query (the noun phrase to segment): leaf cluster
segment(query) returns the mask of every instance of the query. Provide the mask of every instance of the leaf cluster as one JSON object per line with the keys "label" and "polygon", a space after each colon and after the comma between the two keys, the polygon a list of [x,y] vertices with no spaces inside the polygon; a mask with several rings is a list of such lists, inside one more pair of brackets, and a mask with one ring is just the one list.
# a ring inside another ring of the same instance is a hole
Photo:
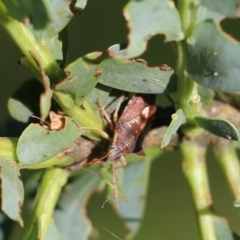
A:
{"label": "leaf cluster", "polygon": [[[116,44],[103,51],[89,53],[68,64],[67,58],[68,44],[66,31],[69,23],[74,15],[84,11],[87,2],[83,0],[70,1],[60,0],[21,0],[13,1],[1,0],[0,5],[0,23],[13,39],[24,55],[19,62],[34,73],[34,78],[25,82],[8,101],[8,108],[12,117],[21,122],[28,122],[34,114],[38,114],[41,123],[32,123],[28,125],[19,138],[0,138],[1,194],[1,206],[4,213],[24,227],[23,239],[88,239],[92,231],[92,226],[85,212],[87,199],[94,191],[107,189],[110,202],[114,202],[113,185],[108,163],[101,166],[92,164],[89,171],[84,171],[86,163],[107,153],[110,143],[99,134],[104,131],[111,135],[110,126],[103,119],[99,110],[99,102],[110,115],[115,111],[118,97],[124,92],[127,99],[136,94],[140,94],[152,105],[157,106],[157,111],[142,138],[146,156],[128,156],[128,167],[117,170],[119,194],[122,198],[118,212],[128,230],[127,239],[133,239],[137,233],[144,213],[151,163],[162,154],[158,147],[170,149],[180,149],[183,155],[184,173],[190,185],[202,239],[238,239],[230,229],[227,223],[217,216],[211,207],[211,199],[205,163],[206,148],[213,142],[237,203],[240,197],[240,175],[236,173],[240,167],[232,140],[239,142],[240,116],[236,108],[239,107],[238,94],[240,87],[238,78],[240,69],[238,58],[240,54],[240,43],[222,30],[221,23],[225,18],[239,18],[239,0],[235,0],[227,2],[222,0],[192,2],[188,0],[177,1],[157,0],[129,1],[123,10],[128,29],[128,44]],[[166,42],[171,42],[176,55],[176,65],[171,67],[165,65],[150,67],[145,60],[139,58],[146,50],[149,39],[158,34],[163,34]],[[31,200],[31,189],[27,187],[35,176],[41,176],[31,216],[27,214]],[[51,110],[59,112],[61,126],[57,129],[52,129],[49,114]],[[170,100],[171,107],[164,107],[159,97],[160,95]],[[21,180],[20,175],[32,169],[29,179]],[[226,160],[228,152],[232,152],[228,164]]]}

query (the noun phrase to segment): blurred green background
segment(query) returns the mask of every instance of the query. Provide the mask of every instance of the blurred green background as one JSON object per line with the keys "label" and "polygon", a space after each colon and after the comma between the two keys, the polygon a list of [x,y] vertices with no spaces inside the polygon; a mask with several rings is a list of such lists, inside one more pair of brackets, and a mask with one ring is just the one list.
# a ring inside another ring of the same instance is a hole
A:
{"label": "blurred green background", "polygon": [[[189,189],[186,181],[182,172],[181,160],[181,156],[180,152],[166,152],[158,159],[153,162],[152,168],[145,215],[141,228],[136,238],[138,240],[152,239],[169,240],[179,240],[183,239],[192,240],[200,240]],[[69,38],[69,53],[68,62],[72,62],[79,57],[89,52],[106,50],[110,46],[117,43],[127,42],[127,28],[122,14],[122,10],[127,1],[119,0],[104,0],[98,1],[94,0],[90,0],[82,13],[77,13],[69,26],[68,32]],[[0,70],[1,74],[0,89],[0,102],[1,106],[0,123],[0,136],[18,136],[24,128],[23,124],[18,123],[10,118],[7,111],[7,100],[23,81],[31,77],[33,73],[18,64],[21,53],[4,31],[0,27]],[[207,162],[211,188],[215,211],[218,215],[228,219],[230,225],[234,231],[240,234],[240,222],[236,211],[233,206],[234,201],[220,168],[216,160],[213,156],[212,150],[209,149]],[[104,227],[120,238],[124,238],[126,230],[119,218],[108,203],[103,209],[102,206],[106,199],[103,194],[95,193],[88,204],[88,214],[92,220],[94,227],[98,229],[102,240],[118,239],[107,231]],[[147,60],[149,66],[156,66],[166,63],[172,67],[174,67],[175,58],[171,43],[164,43],[164,36],[156,36],[151,39],[146,53],[140,57]],[[228,22],[224,22],[224,26],[229,27],[227,31],[239,38],[239,21],[229,20]]]}

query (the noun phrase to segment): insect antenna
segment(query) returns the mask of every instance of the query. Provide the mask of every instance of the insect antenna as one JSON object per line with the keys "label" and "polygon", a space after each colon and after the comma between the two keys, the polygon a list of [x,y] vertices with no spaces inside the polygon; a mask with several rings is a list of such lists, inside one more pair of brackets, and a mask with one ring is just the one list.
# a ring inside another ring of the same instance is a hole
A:
{"label": "insect antenna", "polygon": [[32,118],[34,118],[40,120],[41,124],[45,123],[43,124],[45,124],[50,127],[51,126],[47,121],[43,121],[42,123],[42,119],[41,118],[34,115],[29,116]]}

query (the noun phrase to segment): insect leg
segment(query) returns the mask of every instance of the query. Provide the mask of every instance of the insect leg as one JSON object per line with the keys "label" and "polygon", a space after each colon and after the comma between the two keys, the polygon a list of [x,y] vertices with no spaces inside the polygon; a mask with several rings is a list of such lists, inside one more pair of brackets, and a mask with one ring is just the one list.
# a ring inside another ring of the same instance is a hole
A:
{"label": "insect leg", "polygon": [[124,100],[124,94],[123,94],[119,97],[118,102],[118,103],[114,112],[113,117],[113,121],[116,122],[118,118],[118,113],[121,105]]}
{"label": "insect leg", "polygon": [[115,206],[117,210],[119,207],[118,191],[117,186],[117,180],[115,171],[114,162],[113,160],[112,163],[112,179],[114,191],[115,202]]}
{"label": "insect leg", "polygon": [[83,127],[78,124],[78,123],[73,120],[73,121],[77,126],[79,129],[90,130],[94,130],[98,132],[99,132],[99,133],[102,137],[106,139],[111,140],[111,139],[107,133],[100,129],[95,127]]}
{"label": "insect leg", "polygon": [[99,133],[102,137],[106,139],[111,140],[111,139],[107,133],[100,129],[95,127],[80,127],[80,129],[89,130],[94,130],[98,132],[99,132]]}
{"label": "insect leg", "polygon": [[119,165],[115,167],[115,169],[122,168],[124,168],[127,164],[126,160],[123,154],[118,160],[118,161],[120,164]]}
{"label": "insect leg", "polygon": [[102,114],[110,125],[112,124],[112,122],[108,114],[105,109],[99,101],[96,101],[96,103],[98,106]]}

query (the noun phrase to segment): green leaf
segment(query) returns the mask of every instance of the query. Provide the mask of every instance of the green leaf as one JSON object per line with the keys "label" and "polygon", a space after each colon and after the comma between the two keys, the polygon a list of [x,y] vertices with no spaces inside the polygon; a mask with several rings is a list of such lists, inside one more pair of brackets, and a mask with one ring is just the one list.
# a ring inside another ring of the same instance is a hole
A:
{"label": "green leaf", "polygon": [[74,6],[75,8],[76,9],[81,12],[82,12],[85,7],[87,3],[87,0],[77,0]]}
{"label": "green leaf", "polygon": [[68,44],[68,33],[67,28],[65,28],[49,40],[46,44],[46,45],[50,51],[54,58],[60,66],[62,68],[64,68],[66,64],[67,60],[69,47]]}
{"label": "green leaf", "polygon": [[98,78],[99,82],[107,86],[129,92],[144,93],[173,93],[176,89],[176,80],[172,70],[168,71],[164,71],[157,67],[151,68],[146,65],[145,62],[132,60],[122,60],[122,61],[111,58],[109,58],[103,61],[102,61],[97,70],[101,73]]}
{"label": "green leaf", "polygon": [[174,135],[176,133],[180,126],[186,122],[186,118],[182,109],[178,109],[176,113],[171,116],[172,120],[165,134],[161,144],[161,148],[163,148],[167,146],[171,140],[173,134]]}
{"label": "green leaf", "polygon": [[208,1],[210,0],[201,0],[201,4],[205,6],[207,8],[222,15],[229,17],[240,17],[239,7],[240,1],[238,0],[232,0],[228,1],[224,0],[214,0]]}
{"label": "green leaf", "polygon": [[55,90],[60,91],[64,91],[70,93],[73,97],[76,104],[81,104],[88,94],[93,90],[97,83],[96,72],[95,73],[96,63],[93,62],[103,53],[99,52],[94,52],[80,58],[66,67],[64,71],[68,74],[67,75],[66,79],[60,83],[56,85]]}
{"label": "green leaf", "polygon": [[240,237],[233,233],[230,228],[226,220],[222,218],[216,216],[215,218],[214,216],[214,221],[215,229],[217,237],[218,240],[239,240],[240,238]]}
{"label": "green leaf", "polygon": [[122,178],[122,191],[126,196],[129,202],[126,202],[120,198],[119,201],[119,208],[118,212],[124,221],[126,225],[129,230],[128,235],[128,239],[132,239],[136,234],[138,230],[141,225],[144,213],[148,189],[148,185],[151,163],[155,158],[160,156],[161,151],[157,148],[145,149],[146,156],[140,156],[132,154],[127,156],[128,165],[124,169],[124,174]]}
{"label": "green leaf", "polygon": [[24,191],[19,170],[16,162],[14,161],[7,160],[3,159],[0,159],[0,165],[1,169],[0,173],[1,181],[1,208],[4,213],[11,219],[19,222],[21,226],[23,226],[23,222],[21,216],[20,217],[21,207],[23,202],[24,196]]}
{"label": "green leaf", "polygon": [[198,126],[199,126],[211,133],[220,137],[228,139],[233,140],[239,141],[239,135],[238,131],[234,125],[228,121],[223,119],[211,118],[199,117],[195,117],[194,119]]}
{"label": "green leaf", "polygon": [[62,129],[58,131],[50,131],[37,124],[30,124],[24,131],[20,137],[18,143],[16,153],[17,151],[17,156],[20,163],[24,165],[33,164],[39,163],[47,160],[55,156],[64,150],[69,146],[82,134],[82,130],[78,128],[71,118],[66,117],[67,125]]}
{"label": "green leaf", "polygon": [[212,20],[219,21],[224,18],[222,15],[207,8],[202,5],[198,5],[196,9],[197,13],[196,11],[196,24],[198,24],[202,21],[207,20]]}
{"label": "green leaf", "polygon": [[11,97],[8,101],[8,109],[11,116],[12,117],[17,120],[21,122],[28,122],[29,118],[29,117],[33,115],[33,112],[28,108],[20,101],[16,99],[12,98]]}
{"label": "green leaf", "polygon": [[96,103],[97,101],[101,103],[104,106],[109,97],[110,91],[111,93],[112,88],[109,87],[101,84],[99,83],[98,82],[96,86],[88,95],[86,99],[89,104],[95,109],[99,110],[99,106]]}
{"label": "green leaf", "polygon": [[45,2],[47,1],[39,0],[3,0],[2,2],[4,3],[10,16],[22,22],[22,21],[26,20],[26,17],[30,18],[34,28],[36,29],[40,29],[45,28],[46,24],[50,22],[50,19],[46,7]]}
{"label": "green leaf", "polygon": [[240,45],[237,41],[223,33],[220,29],[218,25],[211,21],[207,21],[200,23],[194,31],[191,37],[187,41],[187,56],[188,60],[187,67],[187,72],[191,78],[200,84],[216,90],[225,91],[231,91],[235,92],[240,90],[240,81],[238,80],[240,73],[240,59],[235,57],[240,55]]}
{"label": "green leaf", "polygon": [[39,115],[39,101],[40,93],[44,91],[43,87],[41,83],[35,79],[31,79],[26,81],[22,84],[8,101],[8,110],[13,118],[21,122],[28,122],[30,116],[35,115]]}
{"label": "green leaf", "polygon": [[111,56],[113,55],[118,58],[127,59],[135,57],[141,55],[145,51],[147,44],[148,40],[152,37],[157,34],[165,34],[165,40],[168,41],[180,40],[184,37],[181,31],[181,23],[179,15],[177,10],[173,1],[165,0],[147,0],[137,1],[135,0],[128,3],[124,9],[124,15],[127,22],[128,20],[129,36],[129,44],[126,50],[120,52],[116,52],[115,53],[113,49],[109,49]]}
{"label": "green leaf", "polygon": [[53,56],[56,60],[61,60],[63,59],[62,46],[62,42],[59,38],[59,35],[58,34],[56,35],[52,38],[51,39],[48,43],[48,47],[51,52]]}
{"label": "green leaf", "polygon": [[61,235],[61,234],[57,228],[56,224],[54,223],[53,219],[52,219],[48,227],[45,238],[43,239],[46,240],[64,240],[64,239]]}
{"label": "green leaf", "polygon": [[72,19],[73,15],[69,7],[69,1],[61,0],[44,0],[44,4],[48,13],[51,18],[51,21],[42,29],[34,29],[33,25],[29,22],[27,23],[28,27],[34,35],[35,36],[37,40],[43,41],[45,43],[48,41],[60,32],[69,22]]}
{"label": "green leaf", "polygon": [[212,105],[212,100],[214,96],[214,91],[201,85],[198,85],[198,94],[199,94],[201,98],[201,102],[203,103],[205,107],[211,107]]}
{"label": "green leaf", "polygon": [[99,177],[97,173],[100,170],[98,169],[91,171],[85,171],[84,174],[79,177],[66,187],[61,197],[59,202],[58,207],[55,211],[54,215],[54,219],[57,227],[64,238],[64,239],[73,240],[79,239],[83,240],[87,239],[91,231],[91,225],[86,215],[85,208],[86,202],[90,195],[94,190],[99,190],[101,182]]}

